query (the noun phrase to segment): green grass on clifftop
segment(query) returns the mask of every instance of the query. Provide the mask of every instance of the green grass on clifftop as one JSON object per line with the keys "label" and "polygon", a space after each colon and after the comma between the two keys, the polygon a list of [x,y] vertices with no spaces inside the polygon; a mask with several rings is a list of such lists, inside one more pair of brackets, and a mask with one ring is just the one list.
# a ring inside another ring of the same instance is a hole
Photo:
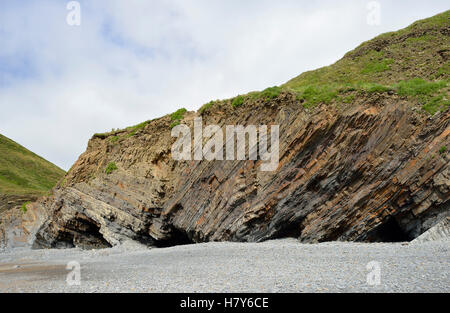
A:
{"label": "green grass on clifftop", "polygon": [[332,65],[304,73],[282,85],[283,89],[296,93],[298,98],[302,100],[305,107],[310,107],[320,103],[330,103],[333,99],[340,100],[340,95],[346,95],[348,100],[348,92],[361,91],[371,93],[393,92],[411,99],[422,105],[423,110],[431,114],[447,109],[449,105],[448,85],[450,76],[450,67],[448,59],[450,48],[449,34],[450,30],[450,10],[429,18],[418,21],[401,30],[384,34],[362,44],[354,50],[346,54],[343,58]]}
{"label": "green grass on clifftop", "polygon": [[[422,107],[423,111],[432,114],[449,109],[449,96],[450,64],[448,60],[450,48],[450,10],[432,17],[418,21],[403,29],[393,32],[382,34],[372,40],[365,42],[332,65],[306,72],[280,86],[271,87],[261,91],[251,92],[245,95],[240,95],[230,100],[232,107],[237,108],[244,105],[252,105],[253,101],[262,99],[268,101],[278,97],[281,92],[294,93],[305,108],[311,108],[319,104],[329,104],[333,102],[340,104],[351,104],[360,93],[393,93],[405,97]],[[198,111],[202,114],[213,107],[213,102],[209,102]]]}
{"label": "green grass on clifftop", "polygon": [[52,188],[64,176],[65,172],[61,169],[6,137],[0,135],[0,194],[9,195],[34,195],[38,196],[44,194]]}
{"label": "green grass on clifftop", "polygon": [[[450,30],[450,10],[442,13],[429,18],[417,21],[404,29],[379,35],[375,38],[363,43],[334,64],[311,71],[305,72],[280,86],[270,87],[261,91],[255,91],[226,100],[219,100],[211,101],[203,105],[198,111],[202,115],[225,103],[237,110],[243,106],[251,105],[258,101],[270,101],[278,97],[283,93],[292,93],[304,108],[312,108],[320,104],[351,104],[362,94],[384,93],[395,94],[409,99],[412,105],[418,105],[422,108],[424,113],[433,114],[447,110],[450,105],[449,89],[450,75],[450,42],[449,38]],[[170,128],[179,125],[186,111],[182,109],[170,115],[171,121]],[[94,137],[105,138],[118,135],[113,132],[103,134],[95,134]],[[134,127],[129,135],[134,135],[137,130],[145,126],[144,122]],[[110,140],[114,142],[119,138],[115,137]]]}
{"label": "green grass on clifftop", "polygon": [[171,114],[170,113],[170,118],[172,122],[170,126],[171,129],[176,126],[180,124],[182,119],[184,118],[184,114],[188,111],[186,110],[188,109],[182,108],[176,111]]}

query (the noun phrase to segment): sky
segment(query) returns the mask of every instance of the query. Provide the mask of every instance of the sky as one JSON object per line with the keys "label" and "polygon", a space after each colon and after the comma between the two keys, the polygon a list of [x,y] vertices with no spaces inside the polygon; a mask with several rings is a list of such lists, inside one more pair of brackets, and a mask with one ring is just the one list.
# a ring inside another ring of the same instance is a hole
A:
{"label": "sky", "polygon": [[[261,0],[79,0],[79,12],[63,0],[0,0],[0,132],[67,171],[84,151],[92,134],[129,126],[173,112],[182,107],[195,111],[210,100],[230,98],[240,94],[282,84],[305,71],[332,64],[361,43],[385,32],[404,28],[416,20],[432,16],[449,9],[448,0],[410,1],[403,0],[381,1],[349,0],[345,1]],[[74,25],[79,15],[79,25]]]}

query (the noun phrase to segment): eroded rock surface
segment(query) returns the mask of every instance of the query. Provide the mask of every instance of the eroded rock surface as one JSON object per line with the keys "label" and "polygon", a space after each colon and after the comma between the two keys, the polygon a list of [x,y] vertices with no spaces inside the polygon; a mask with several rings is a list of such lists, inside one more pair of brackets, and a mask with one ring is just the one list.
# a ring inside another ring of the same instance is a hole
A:
{"label": "eroded rock surface", "polygon": [[[122,141],[113,142],[107,138],[92,137],[86,150],[51,197],[42,200],[32,205],[49,212],[50,218],[40,227],[34,247],[109,246],[130,238],[151,245],[162,246],[193,242],[218,241],[261,241],[274,238],[295,237],[306,243],[336,240],[367,241],[406,241],[415,238],[449,214],[450,173],[448,152],[439,152],[441,146],[450,146],[449,111],[430,117],[417,110],[405,100],[394,95],[371,95],[359,99],[356,104],[343,109],[321,105],[311,112],[303,109],[293,95],[284,93],[272,101],[262,101],[251,108],[245,107],[235,109],[226,105],[218,106],[203,116],[204,125],[215,124],[223,125],[280,124],[280,164],[275,172],[259,172],[260,161],[174,161],[171,157],[171,146],[175,139],[171,138],[168,117],[153,121],[133,136]],[[103,171],[112,160],[119,169],[108,175]],[[191,126],[196,113],[188,113],[184,122]]]}
{"label": "eroded rock surface", "polygon": [[279,88],[274,88],[244,97],[211,103],[197,112],[187,112],[179,122],[193,128],[194,118],[202,116],[204,125],[219,125],[224,131],[225,125],[280,125],[280,154],[278,169],[270,172],[260,171],[261,161],[175,161],[171,154],[173,120],[168,116],[122,130],[93,136],[87,148],[49,197],[43,198],[31,205],[30,212],[41,212],[29,234],[34,247],[110,247],[130,239],[150,246],[167,246],[195,242],[218,241],[248,241],[255,242],[292,236],[306,243],[329,241],[410,241],[449,216],[450,176],[449,160],[450,136],[450,120],[448,74],[450,10],[431,18],[416,22],[404,30],[382,35],[362,45],[331,66],[302,74]]}
{"label": "eroded rock surface", "polygon": [[441,241],[450,240],[450,217],[447,217],[427,231],[411,242],[414,243],[421,243],[431,241]]}

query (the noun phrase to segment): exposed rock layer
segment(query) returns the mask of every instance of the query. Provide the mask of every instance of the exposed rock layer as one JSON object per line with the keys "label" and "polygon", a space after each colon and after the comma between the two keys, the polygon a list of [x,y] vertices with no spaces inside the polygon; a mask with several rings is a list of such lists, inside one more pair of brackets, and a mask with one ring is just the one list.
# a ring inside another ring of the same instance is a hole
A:
{"label": "exposed rock layer", "polygon": [[34,195],[0,195],[0,215],[9,210],[16,207],[28,202],[32,202],[37,200],[38,196]]}
{"label": "exposed rock layer", "polygon": [[[193,242],[216,241],[256,241],[293,236],[304,242],[316,242],[338,240],[365,241],[407,241],[417,237],[449,215],[450,178],[449,157],[450,140],[449,77],[448,67],[450,24],[450,10],[432,18],[416,22],[404,30],[380,36],[363,44],[332,66],[303,74],[279,88],[247,96],[245,101],[222,100],[208,106],[197,113],[187,113],[181,121],[192,129],[194,118],[201,114],[205,125],[269,125],[280,125],[280,164],[274,172],[259,171],[261,161],[175,161],[172,157],[171,116],[165,117],[124,130],[95,135],[89,142],[88,147],[50,196],[31,205],[23,219],[34,223],[16,223],[37,247],[102,247],[115,245],[130,239],[149,245],[166,246]],[[3,227],[3,242],[13,242],[7,227]],[[114,165],[108,175],[105,170],[112,161]]]}
{"label": "exposed rock layer", "polygon": [[[449,214],[450,177],[448,152],[438,152],[442,146],[450,146],[450,111],[430,117],[418,111],[405,100],[395,95],[374,94],[359,98],[356,103],[343,109],[322,105],[311,111],[304,110],[292,94],[284,93],[272,101],[261,101],[254,106],[236,109],[225,105],[217,107],[203,116],[204,124],[235,125],[280,124],[280,165],[275,172],[259,172],[260,161],[174,161],[171,157],[170,119],[166,117],[152,122],[132,137],[116,143],[106,138],[92,138],[85,153],[81,156],[67,176],[64,185],[57,188],[52,197],[42,200],[34,205],[50,212],[50,218],[38,232],[34,247],[106,246],[114,245],[129,238],[152,245],[169,245],[191,242],[218,241],[260,241],[275,238],[294,236],[305,242],[340,240],[369,241],[400,241],[414,239]],[[106,166],[111,160],[117,164],[118,170],[109,175],[103,173]],[[192,126],[194,113],[189,113],[184,122]]]}

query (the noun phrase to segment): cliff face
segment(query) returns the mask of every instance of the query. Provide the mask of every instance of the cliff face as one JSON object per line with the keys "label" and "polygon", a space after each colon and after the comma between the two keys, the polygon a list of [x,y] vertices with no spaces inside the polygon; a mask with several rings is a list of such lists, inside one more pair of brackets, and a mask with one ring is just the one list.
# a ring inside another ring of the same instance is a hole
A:
{"label": "cliff face", "polygon": [[[168,117],[152,122],[132,137],[118,143],[111,143],[109,139],[94,138],[68,175],[65,186],[57,188],[52,197],[35,204],[51,212],[51,216],[38,233],[36,246],[61,247],[76,245],[103,246],[114,245],[127,238],[161,246],[181,243],[223,240],[244,241],[257,241],[288,236],[298,237],[305,242],[336,240],[381,241],[409,240],[415,238],[448,214],[450,189],[448,153],[440,153],[441,146],[450,146],[449,111],[429,117],[416,109],[408,102],[394,95],[373,95],[361,98],[354,105],[340,110],[326,105],[309,112],[299,107],[296,98],[289,94],[282,94],[276,99],[236,110],[227,106],[214,108],[204,118],[205,124],[280,124],[280,166],[275,172],[261,172],[258,168],[260,161],[173,161],[170,154],[172,142]],[[119,169],[108,175],[102,171],[113,159]],[[193,112],[184,120],[188,124],[192,124]]]}
{"label": "cliff face", "polygon": [[[130,239],[157,246],[209,241],[257,241],[286,237],[296,237],[305,242],[340,240],[363,241],[407,241],[415,238],[449,215],[450,171],[448,149],[450,145],[450,111],[448,105],[448,60],[449,12],[394,35],[383,36],[361,46],[333,66],[304,74],[283,86],[243,96],[241,102],[234,99],[212,102],[197,112],[190,112],[175,118],[192,129],[194,118],[202,116],[204,125],[218,124],[223,130],[226,125],[280,125],[279,167],[274,171],[264,172],[259,170],[262,161],[174,161],[170,151],[175,139],[170,136],[175,116],[168,116],[113,133],[94,135],[87,148],[51,196],[30,205],[29,211],[49,215],[39,219],[39,229],[36,234],[29,230],[35,247],[108,247]],[[413,53],[426,52],[406,61],[395,56],[399,45]],[[410,40],[425,35],[437,37],[431,41]],[[430,60],[418,70],[424,54]],[[339,83],[329,84],[331,72]],[[355,75],[340,71],[345,68],[355,71]],[[380,85],[384,76],[389,85]],[[365,81],[353,81],[357,76]],[[356,71],[355,64],[363,64]],[[398,85],[391,80],[394,75]]]}

